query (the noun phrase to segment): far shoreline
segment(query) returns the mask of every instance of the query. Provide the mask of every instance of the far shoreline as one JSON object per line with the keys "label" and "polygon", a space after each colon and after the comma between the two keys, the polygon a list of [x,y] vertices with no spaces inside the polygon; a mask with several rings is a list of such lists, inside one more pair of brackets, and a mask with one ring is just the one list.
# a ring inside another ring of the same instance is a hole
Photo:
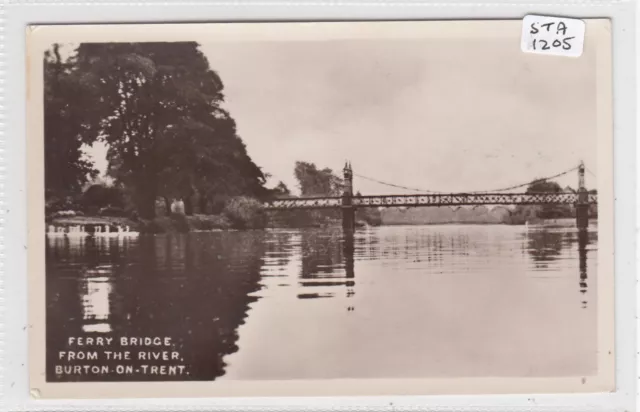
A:
{"label": "far shoreline", "polygon": [[[96,216],[72,216],[49,218],[45,224],[68,231],[73,227],[80,227],[88,234],[94,233],[96,226],[109,226],[110,230],[116,232],[118,228],[125,229],[143,234],[186,233],[198,233],[236,231],[287,229],[321,229],[342,228],[339,221],[324,225],[294,226],[266,224],[261,227],[232,227],[222,221],[218,215],[174,215],[158,217],[152,220],[136,220],[126,217]],[[527,223],[490,222],[462,222],[458,221],[444,222],[403,222],[383,223],[376,225],[371,225],[361,221],[357,225],[356,229],[383,226],[488,226],[527,226]],[[528,224],[533,227],[545,227],[549,228],[572,227],[576,225],[575,218],[559,218],[557,219],[540,219]],[[597,218],[593,218],[589,221],[597,223]]]}

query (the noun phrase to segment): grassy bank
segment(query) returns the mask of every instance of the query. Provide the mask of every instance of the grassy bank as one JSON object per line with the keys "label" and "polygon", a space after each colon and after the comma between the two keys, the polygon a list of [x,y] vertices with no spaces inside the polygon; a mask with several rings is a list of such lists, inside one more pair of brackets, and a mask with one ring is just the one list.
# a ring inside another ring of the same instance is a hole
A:
{"label": "grassy bank", "polygon": [[71,210],[55,213],[46,219],[47,224],[58,227],[85,226],[85,231],[92,232],[94,226],[111,226],[112,231],[120,227],[124,228],[128,226],[131,231],[154,234],[163,233],[224,230],[235,229],[250,229],[263,228],[267,226],[268,220],[260,202],[255,199],[246,197],[236,197],[228,201],[221,213],[217,214],[194,214],[187,216],[180,213],[159,216],[152,219],[137,218],[135,213],[120,211],[122,216],[127,215],[131,217],[121,217],[90,214],[83,214]]}
{"label": "grassy bank", "polygon": [[183,233],[197,231],[211,231],[228,230],[234,228],[231,222],[225,216],[219,215],[197,215],[188,216],[177,214],[174,215],[159,217],[152,220],[140,220],[140,233],[149,233],[153,234],[162,233]]}

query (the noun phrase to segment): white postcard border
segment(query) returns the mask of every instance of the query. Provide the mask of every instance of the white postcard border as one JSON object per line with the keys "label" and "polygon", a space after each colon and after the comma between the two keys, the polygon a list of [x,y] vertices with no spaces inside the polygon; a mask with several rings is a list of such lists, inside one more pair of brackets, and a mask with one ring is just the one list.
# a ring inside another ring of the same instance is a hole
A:
{"label": "white postcard border", "polygon": [[[631,332],[633,299],[633,228],[635,220],[633,192],[635,188],[633,179],[628,177],[634,166],[632,137],[635,126],[632,120],[634,113],[633,96],[629,91],[635,83],[635,77],[629,66],[623,67],[620,51],[629,51],[631,41],[624,31],[633,32],[633,20],[624,16],[625,7],[609,8],[605,14],[602,9],[573,8],[561,4],[557,7],[537,6],[536,10],[559,13],[563,8],[574,12],[568,16],[618,16],[614,21],[615,91],[616,157],[616,270],[618,274],[616,295],[617,323],[618,393],[559,396],[561,395],[529,395],[465,397],[348,398],[298,399],[220,399],[195,401],[201,405],[208,405],[226,409],[232,405],[256,406],[261,405],[283,409],[284,405],[310,406],[320,408],[365,406],[375,408],[417,406],[447,408],[475,405],[484,409],[490,406],[529,410],[544,406],[556,409],[573,409],[572,405],[588,405],[594,409],[616,409],[628,404],[633,391],[633,360],[626,353],[633,355],[633,336],[625,336],[624,330]],[[8,64],[7,90],[11,100],[5,111],[6,166],[5,193],[9,214],[5,214],[5,238],[10,234],[13,238],[5,243],[5,289],[6,307],[11,315],[4,318],[6,338],[4,355],[5,377],[12,377],[4,384],[5,397],[29,409],[40,408],[50,409],[61,403],[29,400],[25,397],[26,352],[26,331],[29,327],[25,315],[26,282],[24,276],[26,259],[24,226],[26,222],[24,196],[24,166],[25,146],[20,137],[24,135],[24,97],[20,94],[23,89],[24,71],[24,35],[17,29],[24,29],[25,23],[60,21],[69,18],[69,14],[61,16],[62,7],[49,3],[22,9],[15,5],[10,10],[21,18],[12,20],[7,25],[15,40],[8,44],[5,60]],[[75,7],[75,11],[86,21],[93,19],[101,21],[117,15],[140,20],[161,19],[171,15],[171,20],[176,21],[187,16],[207,15],[196,11],[200,8],[210,10],[228,7],[227,16],[250,18],[260,14],[256,9],[262,8],[263,18],[280,11],[282,16],[296,12],[287,6],[257,6],[248,13],[240,7],[227,6],[190,5],[188,13],[166,3],[161,14],[158,5],[150,14],[150,7],[111,6],[104,4],[90,10],[86,7]],[[413,8],[424,17],[468,17],[473,5],[465,11],[465,7],[439,8],[401,5],[392,9],[397,15],[402,8],[406,16]],[[482,11],[473,17],[513,17],[532,11],[532,5],[512,5],[499,10],[497,6]],[[164,400],[155,402],[143,401],[144,405],[156,410],[160,407],[173,408],[193,402],[186,400]],[[91,405],[104,405],[104,402],[79,401],[76,405],[85,410]],[[354,2],[341,8],[342,16],[349,6],[361,12],[367,8]],[[369,6],[369,17],[380,17],[379,8]],[[339,11],[325,4],[324,10],[329,18]],[[111,401],[111,405],[133,405],[132,401]],[[322,9],[320,5],[311,6],[306,13]],[[627,102],[628,106],[622,107],[621,101]],[[629,276],[620,276],[621,271]]]}
{"label": "white postcard border", "polygon": [[496,20],[409,22],[268,23],[261,24],[243,23],[176,25],[116,25],[32,26],[28,28],[27,44],[29,49],[27,64],[28,84],[27,100],[28,108],[28,195],[29,253],[28,274],[30,281],[29,307],[31,311],[30,347],[31,393],[41,398],[62,398],[163,397],[170,393],[182,397],[225,396],[347,396],[474,394],[536,392],[593,392],[608,391],[614,386],[613,297],[613,151],[610,21],[606,19],[588,19],[587,24],[587,41],[595,43],[596,47],[598,187],[599,197],[597,287],[597,355],[598,375],[548,378],[501,377],[481,378],[369,379],[292,380],[186,382],[114,382],[106,383],[88,382],[53,383],[45,381],[45,297],[44,236],[46,230],[44,220],[44,153],[42,57],[52,43],[167,41],[227,42],[264,41],[322,41],[338,39],[415,38],[443,39],[458,38],[493,39],[512,35],[517,46],[522,23],[518,20]]}

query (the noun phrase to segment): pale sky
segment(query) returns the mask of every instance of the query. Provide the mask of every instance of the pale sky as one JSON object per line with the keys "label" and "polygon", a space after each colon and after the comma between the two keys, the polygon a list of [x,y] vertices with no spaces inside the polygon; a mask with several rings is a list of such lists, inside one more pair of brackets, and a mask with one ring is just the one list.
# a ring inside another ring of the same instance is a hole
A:
{"label": "pale sky", "polygon": [[[352,164],[354,173],[401,185],[439,191],[473,191],[498,188],[526,182],[538,177],[553,175],[575,166],[582,158],[590,171],[596,174],[596,110],[595,49],[588,43],[582,58],[571,58],[521,53],[519,42],[499,38],[478,40],[458,39],[391,40],[362,40],[274,42],[203,43],[201,48],[225,84],[226,107],[237,122],[238,130],[253,160],[273,177],[269,182],[271,186],[282,180],[292,189],[296,187],[293,171],[297,159],[340,172],[347,158]],[[408,191],[386,187],[355,177],[354,188],[364,194],[400,194]],[[89,151],[104,171],[104,147]],[[563,185],[577,186],[577,171],[557,181]],[[587,173],[587,187],[595,186],[595,178]]]}

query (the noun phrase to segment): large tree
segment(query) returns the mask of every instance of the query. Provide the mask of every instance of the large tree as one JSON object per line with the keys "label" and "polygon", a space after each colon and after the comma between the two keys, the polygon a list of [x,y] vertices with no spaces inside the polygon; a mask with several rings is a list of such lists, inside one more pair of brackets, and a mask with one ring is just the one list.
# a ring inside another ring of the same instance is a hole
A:
{"label": "large tree", "polygon": [[66,57],[58,44],[54,44],[44,55],[44,135],[45,193],[47,204],[70,196],[75,197],[81,192],[83,185],[96,176],[97,172],[90,161],[84,158],[83,145],[94,143],[98,133],[89,126],[97,121],[96,112],[91,110],[91,103],[96,97],[96,90],[84,75],[75,68],[73,59]]}
{"label": "large tree", "polygon": [[219,110],[216,114],[203,118],[202,121],[193,119],[183,125],[182,129],[172,130],[167,136],[166,144],[168,149],[166,167],[160,172],[161,194],[166,197],[185,199],[185,213],[190,214],[193,209],[192,203],[197,196],[200,211],[204,213],[209,202],[217,196],[227,197],[245,195],[260,197],[268,192],[263,187],[265,180],[261,170],[248,156],[245,145],[237,134],[234,120],[226,112]]}
{"label": "large tree", "polygon": [[560,193],[563,191],[561,186],[557,182],[550,181],[543,179],[537,179],[531,182],[527,188],[526,193]]}
{"label": "large tree", "polygon": [[338,196],[342,194],[343,183],[342,179],[335,175],[331,168],[318,169],[315,164],[306,162],[298,161],[295,165],[294,173],[299,185],[300,191],[302,196]]}
{"label": "large tree", "polygon": [[[558,218],[571,217],[573,213],[573,209],[571,205],[550,204],[548,205],[543,205],[538,208],[537,217],[545,219],[553,219]],[[544,179],[539,179],[533,181],[528,187],[526,193],[562,193],[563,191],[562,187],[557,183],[552,181],[548,181]]]}
{"label": "large tree", "polygon": [[[570,205],[559,205],[550,204],[546,205],[518,205],[507,219],[513,223],[524,223],[528,221],[534,221],[538,219],[551,219],[569,217],[573,216],[573,207]],[[562,187],[557,183],[543,179],[538,179],[530,183],[526,191],[527,194],[538,193],[559,193],[563,192]]]}
{"label": "large tree", "polygon": [[155,217],[155,201],[159,196],[184,198],[189,203],[196,192],[205,196],[222,187],[233,187],[244,194],[256,194],[265,182],[262,172],[250,159],[242,142],[236,133],[235,122],[221,107],[223,100],[223,84],[217,73],[210,69],[208,61],[195,42],[174,43],[83,43],[77,50],[78,68],[91,76],[103,96],[94,106],[103,114],[102,120],[92,125],[109,147],[110,174],[128,186],[134,195],[134,201],[141,216],[147,218]]}
{"label": "large tree", "polygon": [[[301,161],[297,161],[295,165],[294,174],[298,182],[301,196],[307,197],[341,196],[343,188],[343,181],[329,168],[319,169],[315,164]],[[309,211],[304,211],[298,215],[299,219],[305,221],[305,224],[317,225],[327,223],[340,218],[340,212],[336,210],[311,210]]]}

